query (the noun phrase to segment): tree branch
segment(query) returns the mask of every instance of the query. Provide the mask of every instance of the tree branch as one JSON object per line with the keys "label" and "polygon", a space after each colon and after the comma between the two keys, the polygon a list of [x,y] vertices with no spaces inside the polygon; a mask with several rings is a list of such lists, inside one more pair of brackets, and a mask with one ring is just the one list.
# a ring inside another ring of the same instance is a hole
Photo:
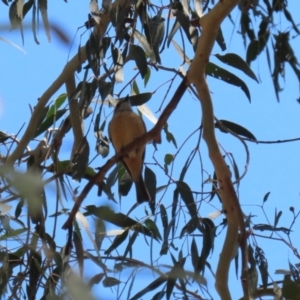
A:
{"label": "tree branch", "polygon": [[223,0],[218,2],[210,12],[200,19],[200,25],[202,29],[201,35],[198,41],[196,53],[189,70],[187,74],[187,79],[190,84],[193,83],[197,90],[202,108],[202,113],[203,137],[207,144],[210,158],[213,164],[218,179],[219,189],[219,194],[223,204],[223,210],[226,215],[228,224],[227,232],[217,269],[215,286],[222,300],[230,300],[231,296],[228,286],[228,273],[231,261],[234,256],[235,246],[238,242],[238,230],[240,229],[240,236],[239,240],[242,252],[242,274],[241,279],[245,298],[249,299],[247,283],[247,260],[248,262],[247,240],[242,211],[231,180],[231,175],[221,153],[215,136],[214,115],[212,101],[205,76],[206,65],[208,61],[222,21],[238,3],[238,0]]}

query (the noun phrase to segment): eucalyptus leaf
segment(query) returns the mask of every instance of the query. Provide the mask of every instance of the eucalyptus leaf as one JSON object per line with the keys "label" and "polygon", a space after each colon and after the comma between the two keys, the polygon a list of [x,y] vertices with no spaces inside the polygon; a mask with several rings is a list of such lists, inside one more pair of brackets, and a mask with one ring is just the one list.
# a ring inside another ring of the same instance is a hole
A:
{"label": "eucalyptus leaf", "polygon": [[249,66],[241,57],[236,54],[232,53],[228,53],[224,55],[216,54],[216,57],[221,61],[226,64],[230,66],[238,69],[242,71],[251,78],[258,82],[259,82],[256,76]]}

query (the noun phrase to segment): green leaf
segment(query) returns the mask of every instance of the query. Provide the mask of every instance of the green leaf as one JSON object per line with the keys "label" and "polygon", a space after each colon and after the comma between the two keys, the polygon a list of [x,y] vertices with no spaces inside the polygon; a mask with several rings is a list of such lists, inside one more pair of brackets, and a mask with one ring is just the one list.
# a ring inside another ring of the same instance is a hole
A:
{"label": "green leaf", "polygon": [[274,227],[276,227],[282,214],[282,211],[279,211],[277,215],[277,210],[276,208],[275,214]]}
{"label": "green leaf", "polygon": [[184,181],[184,178],[188,170],[188,169],[192,163],[193,160],[196,154],[196,152],[194,149],[189,155],[186,160],[184,165],[180,173],[179,179],[180,181]]}
{"label": "green leaf", "polygon": [[266,202],[270,194],[270,192],[269,192],[267,193],[266,193],[263,199],[263,203]]}
{"label": "green leaf", "polygon": [[174,238],[175,230],[175,224],[174,222],[176,218],[177,213],[177,209],[179,200],[179,190],[177,186],[174,190],[173,195],[172,207],[171,216],[172,218],[169,225],[171,228],[169,229],[172,229],[172,235]]}
{"label": "green leaf", "polygon": [[165,230],[168,226],[168,217],[167,212],[164,205],[162,204],[160,204],[160,210],[161,220],[164,228]]}
{"label": "green leaf", "polygon": [[285,275],[282,288],[282,296],[286,298],[286,299],[295,300],[300,300],[300,286],[295,282],[291,280],[290,275]]}
{"label": "green leaf", "polygon": [[166,154],[164,159],[164,163],[168,165],[169,165],[173,162],[174,158],[174,155],[170,154]]}
{"label": "green leaf", "polygon": [[186,62],[189,66],[191,64],[191,60],[189,58],[184,52],[178,44],[173,40],[172,39],[172,44],[173,44],[176,50],[183,59],[185,63]]}
{"label": "green leaf", "polygon": [[163,129],[166,135],[166,138],[168,142],[172,142],[174,145],[177,150],[177,145],[174,135],[169,131],[168,130],[168,124],[166,124]]}
{"label": "green leaf", "polygon": [[194,52],[196,52],[198,42],[199,34],[198,29],[191,25],[190,25],[189,29],[191,42],[193,46]]}
{"label": "green leaf", "polygon": [[265,288],[268,286],[268,276],[269,278],[268,271],[268,263],[263,250],[260,247],[256,246],[255,251],[255,259],[259,268],[259,269],[261,276],[264,289]]}
{"label": "green leaf", "polygon": [[115,66],[118,65],[119,59],[119,58],[121,55],[120,51],[112,44],[111,45],[111,50],[113,62]]}
{"label": "green leaf", "polygon": [[124,255],[122,256],[126,257],[129,251],[130,253],[130,257],[132,257],[132,247],[137,237],[138,233],[136,232],[134,232],[132,236],[130,238],[127,246],[124,252]]}
{"label": "green leaf", "polygon": [[136,81],[135,79],[132,84],[132,89],[135,95],[140,94],[137,82]]}
{"label": "green leaf", "polygon": [[260,39],[261,40],[255,40],[251,41],[247,49],[246,60],[248,64],[249,64],[256,59],[258,55],[262,52],[266,45],[269,38],[269,32],[267,32],[265,37]]}
{"label": "green leaf", "polygon": [[171,30],[168,36],[167,45],[168,48],[170,44],[170,43],[172,40],[176,32],[177,32],[181,25],[180,24],[178,20],[176,18],[176,21],[175,21]]}
{"label": "green leaf", "polygon": [[151,70],[147,65],[147,73],[145,74],[144,81],[144,87],[146,87],[151,75]]}
{"label": "green leaf", "polygon": [[164,36],[165,19],[160,16],[162,15],[158,14],[155,16],[146,23],[144,23],[144,31],[147,38],[149,44],[153,50],[154,54],[155,54],[156,60],[157,63],[161,63],[161,61],[159,53],[159,47],[161,44],[163,40]]}
{"label": "green leaf", "polygon": [[277,231],[281,231],[287,234],[288,234],[292,231],[291,230],[285,227],[275,227],[271,225],[267,224],[257,224],[253,226],[254,231],[255,230],[266,231],[271,231],[275,232]]}
{"label": "green leaf", "polygon": [[47,233],[45,233],[45,235],[42,239],[43,241],[47,241],[46,242],[53,253],[56,251],[56,244],[53,238]]}
{"label": "green leaf", "polygon": [[203,244],[200,257],[199,259],[197,268],[198,272],[203,272],[204,270],[205,264],[209,255],[213,250],[214,246],[215,230],[215,226],[212,220],[208,218],[204,218],[200,221],[202,221],[203,229],[202,228],[203,238]]}
{"label": "green leaf", "polygon": [[226,64],[230,66],[238,69],[242,71],[251,78],[258,82],[259,82],[256,76],[249,66],[241,57],[236,54],[232,53],[228,53],[224,55],[216,54],[216,57],[221,61]]}
{"label": "green leaf", "polygon": [[187,37],[189,42],[191,42],[191,38],[189,28],[190,30],[190,22],[189,18],[185,13],[180,11],[181,10],[177,10],[175,16],[176,16],[176,20],[178,21],[180,25],[183,29]]}
{"label": "green leaf", "polygon": [[[124,81],[124,74],[123,70],[124,60],[122,53],[115,47],[111,43],[111,51],[113,60],[115,67],[115,74],[114,72],[115,81],[119,83]],[[126,48],[124,51],[126,52]]]}
{"label": "green leaf", "polygon": [[181,197],[185,204],[192,218],[197,218],[198,216],[197,209],[192,192],[190,188],[186,183],[182,181],[178,181],[177,184],[177,188]]}
{"label": "green leaf", "polygon": [[81,238],[77,233],[75,230],[73,233],[73,240],[75,248],[76,255],[76,259],[78,262],[79,270],[81,278],[83,275],[83,264],[84,258],[83,247]]}
{"label": "green leaf", "polygon": [[0,241],[6,240],[11,238],[14,237],[18,236],[27,231],[27,229],[25,228],[22,228],[14,230],[8,232],[5,234],[1,236],[0,237]]}
{"label": "green leaf", "polygon": [[167,282],[166,295],[166,299],[169,300],[171,297],[176,281],[176,279],[174,278],[169,278]]}
{"label": "green leaf", "polygon": [[75,149],[73,153],[71,164],[72,168],[72,179],[77,181],[78,179],[79,183],[86,173],[87,165],[88,167],[89,157],[89,144],[85,136],[81,138],[81,139],[75,147]]}
{"label": "green leaf", "polygon": [[[151,99],[152,95],[152,93],[146,92],[147,93],[143,93],[136,95],[128,96],[129,101],[132,106],[138,106],[143,104],[147,102]],[[124,99],[128,97],[126,97],[117,99],[115,100],[120,101],[126,100]]]}
{"label": "green leaf", "polygon": [[109,94],[112,94],[112,82],[109,81],[109,82],[103,80],[99,80],[101,81],[98,81],[99,90],[102,102],[103,101],[104,101]]}
{"label": "green leaf", "polygon": [[149,44],[145,36],[141,34],[138,30],[135,30],[134,33],[134,37],[141,45],[145,51],[148,57],[150,58],[151,62],[155,64],[156,62],[156,56],[153,50]]}
{"label": "green leaf", "polygon": [[131,177],[126,169],[121,179],[119,179],[118,184],[118,191],[121,196],[127,196],[132,186],[133,182]]}
{"label": "green leaf", "polygon": [[140,73],[142,78],[144,79],[147,73],[147,71],[148,69],[146,56],[144,51],[140,46],[131,44],[133,45],[130,46],[130,52],[134,59],[138,69]]}
{"label": "green leaf", "polygon": [[[217,190],[217,178],[215,170],[214,172],[212,182],[211,194],[210,198],[208,202],[212,201],[212,200],[216,194],[217,195],[218,195]],[[220,201],[220,198],[219,199]]]}
{"label": "green leaf", "polygon": [[258,34],[258,39],[253,39],[248,46],[246,56],[246,61],[250,66],[250,63],[256,59],[259,54],[263,51],[267,44],[269,37],[270,33],[268,29],[268,27],[269,23],[267,18],[263,18],[262,23],[261,21],[260,26]]}
{"label": "green leaf", "polygon": [[160,251],[160,255],[166,255],[168,251],[168,241],[165,239],[162,244],[161,250]]}
{"label": "green leaf", "polygon": [[298,269],[298,265],[295,265],[294,267],[294,265],[290,263],[290,262],[289,260],[289,265],[290,273],[292,276],[292,277],[295,281],[295,282],[299,283],[300,279],[300,274]]}
{"label": "green leaf", "polygon": [[156,188],[157,182],[155,173],[149,168],[147,166],[145,169],[144,179],[145,177],[145,183],[148,191],[152,200],[151,201],[153,205],[155,204],[156,194]]}
{"label": "green leaf", "polygon": [[121,283],[122,282],[117,279],[113,277],[106,277],[102,282],[103,286],[106,287],[111,287],[117,285]]}
{"label": "green leaf", "polygon": [[288,21],[292,24],[293,28],[297,34],[300,34],[300,32],[292,17],[291,13],[290,13],[285,7],[283,11],[285,16]]}
{"label": "green leaf", "polygon": [[174,226],[175,218],[173,218],[169,223],[167,227],[168,228],[164,228],[164,240],[161,248],[160,255],[164,255],[167,254],[169,246],[169,242],[168,238],[172,228],[173,230]]}
{"label": "green leaf", "polygon": [[106,183],[108,188],[111,189],[111,188],[115,183],[117,178],[121,178],[123,177],[118,174],[120,168],[123,168],[123,174],[125,173],[125,169],[123,165],[123,164],[119,163],[121,164],[117,164],[114,168],[109,174],[107,177]]}
{"label": "green leaf", "polygon": [[34,299],[36,298],[37,288],[37,284],[36,284],[39,280],[40,276],[42,276],[43,272],[42,273],[41,266],[42,260],[40,251],[34,252],[36,251],[31,250],[30,252],[30,256],[29,277],[29,286],[27,286],[27,295],[29,299]]}
{"label": "green leaf", "polygon": [[22,198],[18,203],[15,210],[15,218],[19,218],[20,214],[21,214],[23,206],[24,206],[24,201]]}
{"label": "green leaf", "polygon": [[191,256],[192,264],[194,268],[194,271],[197,272],[198,270],[199,257],[197,245],[194,237],[193,237],[191,245]]}
{"label": "green leaf", "polygon": [[164,298],[162,297],[164,297],[166,292],[162,291],[158,292],[153,296],[154,297],[150,300],[160,300]]}
{"label": "green leaf", "polygon": [[142,298],[142,296],[153,290],[157,288],[161,285],[166,282],[166,276],[160,276],[152,282],[146,286],[147,287],[143,289],[132,297],[130,300],[138,300]]}
{"label": "green leaf", "polygon": [[162,238],[159,231],[157,226],[151,219],[147,219],[145,222],[146,227],[148,228],[151,233],[152,231],[154,238],[155,236],[158,240],[162,240]]}
{"label": "green leaf", "polygon": [[152,238],[152,233],[144,226],[143,226],[138,222],[125,215],[121,213],[116,213],[108,207],[104,206],[97,207],[93,205],[88,205],[90,206],[86,206],[87,213],[86,215],[92,214],[99,218],[103,220],[111,223],[122,228],[128,228],[148,236]]}
{"label": "green leaf", "polygon": [[[224,120],[219,120],[224,126],[236,134],[239,135],[243,136],[250,139],[251,140],[255,140],[256,142],[256,137],[249,131],[245,128],[240,125],[230,121]],[[224,133],[228,133],[225,129],[221,127],[217,121],[214,126]]]}
{"label": "green leaf", "polygon": [[56,99],[54,103],[49,109],[46,116],[46,119],[56,114],[57,111],[60,106],[64,103],[67,98],[67,94],[65,93],[62,94]]}
{"label": "green leaf", "polygon": [[45,121],[41,123],[39,127],[37,129],[35,133],[34,137],[36,137],[43,133],[44,132],[49,128],[65,114],[68,110],[66,109],[60,109],[62,110],[58,110],[55,115],[52,115],[48,117]]}
{"label": "green leaf", "polygon": [[164,160],[165,164],[164,162],[164,169],[167,174],[168,174],[168,166],[172,163],[174,159],[174,155],[170,154],[166,154]]}
{"label": "green leaf", "polygon": [[238,183],[237,184],[238,187],[240,182],[239,179],[240,179],[239,170],[233,155],[232,153],[229,153],[230,157],[231,156],[233,167],[234,175],[235,179]]}
{"label": "green leaf", "polygon": [[95,242],[98,248],[98,249],[102,249],[101,248],[103,241],[105,238],[106,227],[105,224],[102,219],[96,219],[95,222]]}
{"label": "green leaf", "polygon": [[105,57],[107,51],[111,43],[111,38],[109,37],[103,37],[100,39],[99,56],[101,59]]}
{"label": "green leaf", "polygon": [[107,255],[109,254],[123,243],[126,239],[128,235],[129,230],[125,230],[121,235],[117,235],[111,245],[104,253]]}
{"label": "green leaf", "polygon": [[222,51],[225,51],[227,49],[225,40],[223,34],[221,27],[219,27],[219,29],[216,39],[216,41],[220,47]]}
{"label": "green leaf", "polygon": [[88,287],[93,287],[93,285],[100,283],[103,278],[106,275],[103,273],[99,273],[95,275],[89,280],[88,285],[90,286]]}
{"label": "green leaf", "polygon": [[193,233],[196,229],[197,228],[199,228],[199,219],[197,218],[190,218],[192,219],[188,221],[182,229],[180,234],[180,238],[181,238],[185,235],[183,234],[189,234]]}
{"label": "green leaf", "polygon": [[232,73],[210,62],[208,62],[206,66],[206,74],[215,78],[226,82],[235,86],[240,87],[247,97],[249,101],[250,102],[251,102],[251,98],[249,90],[246,84],[238,77]]}
{"label": "green leaf", "polygon": [[0,131],[0,143],[3,143],[10,138],[10,136],[2,131]]}

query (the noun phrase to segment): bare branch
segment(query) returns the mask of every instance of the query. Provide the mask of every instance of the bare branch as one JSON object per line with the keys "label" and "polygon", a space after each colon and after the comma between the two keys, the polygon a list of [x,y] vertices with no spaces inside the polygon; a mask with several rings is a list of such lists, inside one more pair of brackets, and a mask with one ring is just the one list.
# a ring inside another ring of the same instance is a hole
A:
{"label": "bare branch", "polygon": [[[222,200],[224,213],[226,214],[228,225],[226,237],[220,257],[216,275],[216,281],[215,285],[221,299],[227,300],[232,299],[228,287],[228,273],[231,261],[234,256],[235,246],[239,241],[242,251],[242,274],[241,278],[245,297],[249,300],[249,295],[247,285],[247,240],[242,211],[231,180],[231,175],[220,151],[215,134],[213,104],[205,76],[205,69],[220,27],[221,23],[234,7],[238,4],[239,0],[224,0],[218,2],[210,12],[200,19],[200,25],[202,28],[202,32],[198,42],[195,56],[187,75],[188,82],[195,85],[201,102],[203,119],[202,121],[203,129],[203,137],[207,144],[210,158],[214,166],[218,180],[219,188],[218,192]],[[241,233],[239,238],[238,233],[239,228]]]}

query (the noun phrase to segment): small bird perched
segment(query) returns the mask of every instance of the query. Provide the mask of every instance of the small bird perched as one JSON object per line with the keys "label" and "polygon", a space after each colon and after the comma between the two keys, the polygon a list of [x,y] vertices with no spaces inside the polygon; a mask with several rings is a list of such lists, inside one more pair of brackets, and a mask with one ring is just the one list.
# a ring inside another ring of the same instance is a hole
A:
{"label": "small bird perched", "polygon": [[[113,117],[109,125],[109,135],[116,152],[118,152],[137,138],[146,133],[146,127],[141,117],[133,112],[128,96],[116,105]],[[135,184],[138,203],[146,202],[150,202],[151,199],[142,176],[142,171],[145,154],[145,144],[137,148],[133,149],[123,158],[122,162],[126,168],[132,179]]]}

